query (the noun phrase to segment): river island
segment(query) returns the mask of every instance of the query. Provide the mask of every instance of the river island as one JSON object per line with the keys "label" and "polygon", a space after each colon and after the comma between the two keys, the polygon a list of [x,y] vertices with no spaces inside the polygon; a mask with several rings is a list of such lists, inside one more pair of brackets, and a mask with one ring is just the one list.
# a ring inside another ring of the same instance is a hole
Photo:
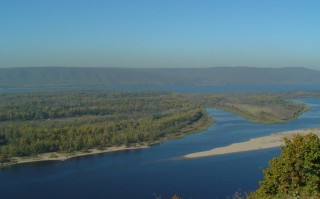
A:
{"label": "river island", "polygon": [[262,93],[240,94],[203,94],[197,93],[187,94],[165,91],[98,91],[68,91],[25,93],[10,94],[0,95],[0,166],[5,166],[22,163],[44,161],[65,160],[75,157],[124,150],[144,148],[153,144],[182,137],[189,134],[202,131],[214,123],[214,119],[208,115],[207,108],[216,108],[226,110],[241,116],[253,122],[270,124],[284,122],[296,118],[303,113],[308,110],[308,105],[292,100],[297,97],[305,96],[310,97],[314,95],[309,93],[273,94]]}

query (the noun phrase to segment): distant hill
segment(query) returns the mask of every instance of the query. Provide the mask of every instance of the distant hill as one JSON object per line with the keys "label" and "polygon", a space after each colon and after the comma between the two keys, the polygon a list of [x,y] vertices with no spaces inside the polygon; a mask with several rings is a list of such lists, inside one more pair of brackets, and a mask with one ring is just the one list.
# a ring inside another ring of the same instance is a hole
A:
{"label": "distant hill", "polygon": [[160,84],[183,85],[218,84],[297,84],[320,83],[320,71],[300,67],[284,68],[265,68],[243,67],[225,67],[203,68],[100,68],[62,67],[28,67],[24,68],[0,68],[0,87],[27,87],[50,86],[77,86],[100,85],[145,85]]}

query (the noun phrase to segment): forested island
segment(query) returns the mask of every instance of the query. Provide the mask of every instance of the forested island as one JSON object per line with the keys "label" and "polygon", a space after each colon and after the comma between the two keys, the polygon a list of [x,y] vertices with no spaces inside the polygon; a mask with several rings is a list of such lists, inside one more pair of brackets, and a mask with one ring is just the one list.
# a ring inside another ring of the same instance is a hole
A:
{"label": "forested island", "polygon": [[[181,94],[173,92],[159,91],[58,91],[52,92],[26,93],[22,94],[0,94],[0,159],[2,166],[22,162],[20,157],[40,157],[41,154],[48,153],[51,159],[61,159],[79,155],[78,151],[84,154],[97,150],[104,151],[113,147],[131,148],[145,146],[168,139],[175,138],[207,128],[214,121],[207,115],[206,108],[218,108],[233,112],[255,122],[266,123],[282,122],[296,117],[307,109],[306,105],[291,100],[292,98],[302,96],[310,96],[310,93],[302,95],[297,93],[290,94]],[[61,154],[69,154],[62,158]]]}
{"label": "forested island", "polygon": [[207,127],[212,121],[207,116],[205,109],[191,101],[182,97],[175,93],[158,91],[132,92],[94,91],[79,91],[75,92],[59,92],[43,93],[21,94],[9,94],[0,96],[0,157],[1,163],[14,162],[14,157],[35,155],[48,152],[57,152],[68,153],[76,151],[84,151],[95,148],[104,149],[107,147],[118,146],[147,145],[161,140],[162,139],[175,137]]}
{"label": "forested island", "polygon": [[314,93],[310,92],[306,93],[300,93],[296,92],[294,93],[283,93],[285,94],[277,93],[245,93],[217,94],[187,94],[186,97],[190,98],[202,104],[206,107],[210,107],[222,109],[239,115],[253,122],[269,124],[283,122],[296,118],[298,116],[308,109],[306,105],[292,100],[299,97],[314,97],[319,96],[319,93]]}

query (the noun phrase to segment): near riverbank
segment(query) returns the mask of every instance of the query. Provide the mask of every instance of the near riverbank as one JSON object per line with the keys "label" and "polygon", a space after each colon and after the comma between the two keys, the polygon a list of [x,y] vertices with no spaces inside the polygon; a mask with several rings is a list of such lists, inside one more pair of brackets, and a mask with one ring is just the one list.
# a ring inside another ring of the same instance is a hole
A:
{"label": "near riverbank", "polygon": [[0,168],[9,166],[13,165],[31,163],[35,162],[56,161],[65,161],[69,159],[83,156],[94,155],[112,152],[130,150],[135,150],[147,148],[150,146],[166,141],[166,140],[177,139],[193,133],[199,132],[204,130],[214,123],[214,120],[208,116],[202,118],[198,121],[194,123],[189,125],[178,132],[172,134],[168,134],[167,136],[160,139],[158,141],[140,144],[134,144],[130,146],[124,146],[126,145],[118,146],[114,146],[103,149],[92,149],[67,153],[63,152],[52,152],[29,156],[19,157],[13,157],[11,161],[7,163],[0,164]]}
{"label": "near riverbank", "polygon": [[85,151],[79,151],[68,153],[61,153],[57,152],[43,153],[35,156],[17,157],[13,157],[11,162],[2,164],[1,166],[3,167],[12,165],[30,163],[34,162],[55,161],[64,161],[73,158],[84,156],[93,155],[112,152],[130,150],[134,150],[141,149],[149,147],[148,145],[137,145],[135,146],[131,146],[129,147],[125,146],[121,146],[109,147],[105,149],[92,149]]}

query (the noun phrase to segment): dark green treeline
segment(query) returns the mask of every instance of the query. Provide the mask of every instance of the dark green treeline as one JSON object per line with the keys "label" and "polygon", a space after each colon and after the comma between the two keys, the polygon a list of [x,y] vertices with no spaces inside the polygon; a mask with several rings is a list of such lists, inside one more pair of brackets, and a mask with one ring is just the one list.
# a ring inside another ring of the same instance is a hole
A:
{"label": "dark green treeline", "polygon": [[68,152],[91,149],[92,148],[103,148],[111,146],[128,145],[140,143],[151,143],[169,135],[173,135],[179,133],[188,126],[207,116],[205,110],[193,102],[175,93],[159,91],[127,92],[105,91],[77,91],[73,92],[56,92],[21,94],[8,94],[0,96],[0,158],[1,162],[9,162],[13,156],[25,156],[48,152]]}

